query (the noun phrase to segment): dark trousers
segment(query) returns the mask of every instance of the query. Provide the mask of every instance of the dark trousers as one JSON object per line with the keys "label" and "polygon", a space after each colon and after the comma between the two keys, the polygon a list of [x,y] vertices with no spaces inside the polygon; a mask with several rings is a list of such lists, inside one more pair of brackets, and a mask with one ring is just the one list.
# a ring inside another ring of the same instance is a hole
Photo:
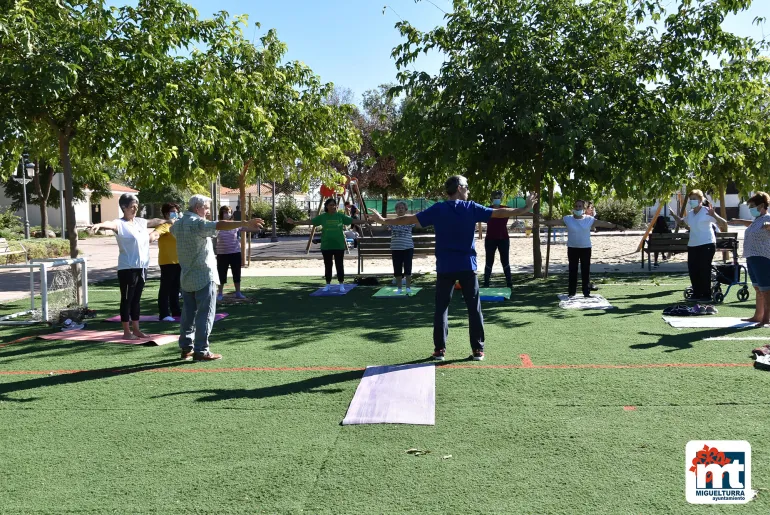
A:
{"label": "dark trousers", "polygon": [[591,248],[578,248],[568,247],[568,269],[569,273],[568,286],[568,292],[569,296],[575,296],[577,291],[577,281],[578,265],[580,265],[582,293],[586,296],[590,296],[590,272]]}
{"label": "dark trousers", "polygon": [[220,254],[216,255],[217,261],[217,269],[221,285],[227,284],[227,275],[228,267],[232,269],[233,282],[238,285],[241,281],[241,252],[236,253]]}
{"label": "dark trousers", "polygon": [[468,310],[470,343],[472,349],[483,351],[484,347],[484,332],[483,317],[481,309],[478,279],[474,271],[465,271],[452,273],[437,273],[435,303],[434,326],[433,338],[435,350],[445,349],[448,335],[448,310],[452,297],[456,280],[460,283],[464,300]]}
{"label": "dark trousers", "polygon": [[711,265],[715,252],[716,248],[715,244],[708,244],[692,247],[688,247],[688,269],[692,287],[694,298],[711,298]]}
{"label": "dark trousers", "polygon": [[146,269],[124,269],[118,271],[118,277],[120,288],[121,297],[120,304],[120,314],[121,322],[139,321],[140,313],[140,301],[146,278]]}
{"label": "dark trousers", "polygon": [[344,250],[322,250],[322,255],[324,260],[325,270],[325,279],[327,284],[331,283],[332,275],[332,262],[334,261],[337,272],[337,276],[339,283],[344,283]]}
{"label": "dark trousers", "polygon": [[161,273],[158,300],[159,318],[162,319],[169,316],[181,316],[181,310],[179,302],[181,267],[179,264],[166,264],[160,266]]}
{"label": "dark trousers", "polygon": [[484,277],[484,286],[488,288],[489,284],[495,257],[495,252],[499,250],[500,258],[508,287],[512,286],[512,280],[509,259],[510,241],[508,238],[504,239],[487,239],[485,241],[485,249],[486,257]]}
{"label": "dark trousers", "polygon": [[[412,265],[414,250],[412,247],[412,249],[396,250],[392,250],[392,260],[394,271],[394,276],[398,277],[407,276],[411,276],[412,272]],[[398,288],[402,287],[399,283]]]}

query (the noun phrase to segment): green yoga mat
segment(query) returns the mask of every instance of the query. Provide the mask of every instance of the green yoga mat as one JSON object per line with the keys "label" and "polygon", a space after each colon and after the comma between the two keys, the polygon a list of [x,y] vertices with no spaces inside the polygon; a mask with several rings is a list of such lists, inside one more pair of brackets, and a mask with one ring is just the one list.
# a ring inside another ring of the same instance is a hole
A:
{"label": "green yoga mat", "polygon": [[[401,294],[397,294],[397,287],[384,287],[375,293],[373,297],[407,297],[405,288],[403,289]],[[411,293],[407,296],[413,296],[417,294],[422,288],[411,288]]]}
{"label": "green yoga mat", "polygon": [[480,288],[479,293],[482,301],[502,301],[506,299],[510,299],[511,293],[510,288]]}

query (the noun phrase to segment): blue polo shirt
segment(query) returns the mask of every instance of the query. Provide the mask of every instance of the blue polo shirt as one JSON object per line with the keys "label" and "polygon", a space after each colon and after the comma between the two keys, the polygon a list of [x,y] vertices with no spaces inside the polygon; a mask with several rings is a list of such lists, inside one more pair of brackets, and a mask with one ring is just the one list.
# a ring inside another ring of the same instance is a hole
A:
{"label": "blue polo shirt", "polygon": [[436,269],[437,273],[448,273],[477,270],[477,263],[475,247],[475,230],[477,222],[487,222],[491,217],[494,210],[470,201],[448,200],[436,204],[416,215],[419,222],[422,227],[434,226],[436,238],[436,246],[435,253],[437,262]]}

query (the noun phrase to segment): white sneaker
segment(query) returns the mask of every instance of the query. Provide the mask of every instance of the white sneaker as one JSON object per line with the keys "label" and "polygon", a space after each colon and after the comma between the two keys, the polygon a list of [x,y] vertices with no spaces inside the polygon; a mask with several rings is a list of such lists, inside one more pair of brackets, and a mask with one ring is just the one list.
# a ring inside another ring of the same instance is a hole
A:
{"label": "white sneaker", "polygon": [[401,295],[402,293],[402,289],[399,287],[396,292],[398,294],[396,295]]}
{"label": "white sneaker", "polygon": [[170,316],[169,316],[162,318],[162,321],[167,322],[173,322],[175,321],[174,317]]}
{"label": "white sneaker", "polygon": [[345,293],[345,288],[343,284],[340,284],[339,289],[339,290],[341,293]]}
{"label": "white sneaker", "polygon": [[412,291],[410,287],[407,287],[406,290],[406,294],[408,295],[412,293]]}
{"label": "white sneaker", "polygon": [[328,283],[323,289],[324,292],[329,292],[331,288],[331,287]]}

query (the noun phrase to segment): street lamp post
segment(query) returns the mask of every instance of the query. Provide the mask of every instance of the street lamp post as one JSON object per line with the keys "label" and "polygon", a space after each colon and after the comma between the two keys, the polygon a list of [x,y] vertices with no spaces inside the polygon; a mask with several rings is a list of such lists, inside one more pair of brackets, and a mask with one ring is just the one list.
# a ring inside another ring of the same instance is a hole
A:
{"label": "street lamp post", "polygon": [[276,185],[274,180],[272,183],[272,233],[271,242],[278,242],[277,231],[277,219],[275,202],[276,192]]}
{"label": "street lamp post", "polygon": [[28,213],[28,208],[26,184],[32,180],[28,176],[34,176],[35,168],[34,163],[27,163],[25,166],[23,155],[20,160],[21,164],[21,172],[20,177],[14,177],[13,179],[17,182],[21,183],[23,187],[24,222],[24,235],[25,239],[30,239],[30,227]]}

